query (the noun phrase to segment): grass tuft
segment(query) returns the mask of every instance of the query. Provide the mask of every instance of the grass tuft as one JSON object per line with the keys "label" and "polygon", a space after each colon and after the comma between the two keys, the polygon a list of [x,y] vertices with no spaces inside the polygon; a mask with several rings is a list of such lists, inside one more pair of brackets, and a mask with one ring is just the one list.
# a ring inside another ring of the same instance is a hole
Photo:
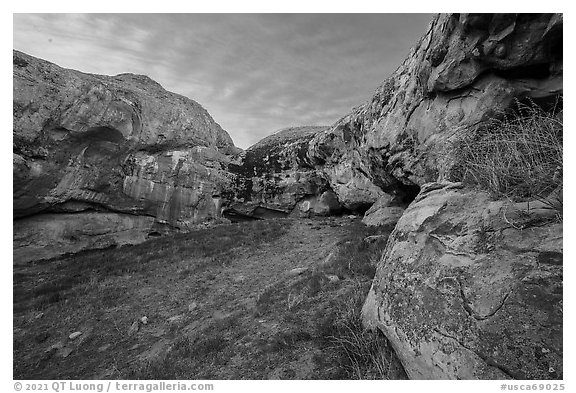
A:
{"label": "grass tuft", "polygon": [[[545,111],[533,103],[528,105],[517,102],[515,113],[490,120],[479,128],[475,133],[465,135],[453,146],[459,157],[454,173],[456,180],[478,185],[487,190],[496,197],[516,200],[536,199],[544,202],[551,200],[551,195],[562,191],[563,152],[563,127],[561,110]],[[562,210],[561,199],[553,198],[555,202],[549,202],[549,206],[557,210]]]}
{"label": "grass tuft", "polygon": [[328,337],[334,349],[343,354],[341,367],[345,369],[350,379],[406,379],[406,373],[386,337],[379,331],[372,331],[365,329],[362,325],[361,311],[367,292],[365,283],[358,283],[349,297],[341,306],[337,315],[333,322],[334,334]]}

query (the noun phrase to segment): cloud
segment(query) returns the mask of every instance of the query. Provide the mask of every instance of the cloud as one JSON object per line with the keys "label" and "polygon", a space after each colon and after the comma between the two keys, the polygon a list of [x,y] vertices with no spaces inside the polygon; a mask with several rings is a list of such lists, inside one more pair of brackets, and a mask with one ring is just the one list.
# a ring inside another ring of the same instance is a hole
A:
{"label": "cloud", "polygon": [[353,107],[365,101],[379,84],[394,71],[426,29],[430,15],[414,14],[107,14],[14,14],[14,48],[56,63],[62,66],[87,72],[113,75],[125,72],[145,74],[162,84],[165,88],[196,100],[229,132],[237,145],[245,148],[281,128],[298,125],[329,125],[344,115]]}

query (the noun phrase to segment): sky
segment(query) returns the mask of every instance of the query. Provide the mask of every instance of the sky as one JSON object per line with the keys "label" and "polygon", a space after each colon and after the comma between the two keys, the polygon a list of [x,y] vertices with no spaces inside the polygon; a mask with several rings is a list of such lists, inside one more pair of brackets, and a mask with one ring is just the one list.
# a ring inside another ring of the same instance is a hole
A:
{"label": "sky", "polygon": [[65,67],[91,73],[114,75],[127,72],[147,75],[167,89],[198,101],[231,136],[236,146],[246,148],[282,128],[304,125],[330,125],[346,114],[354,107],[368,100],[378,85],[396,69],[426,30],[432,14],[13,14],[13,48]]}

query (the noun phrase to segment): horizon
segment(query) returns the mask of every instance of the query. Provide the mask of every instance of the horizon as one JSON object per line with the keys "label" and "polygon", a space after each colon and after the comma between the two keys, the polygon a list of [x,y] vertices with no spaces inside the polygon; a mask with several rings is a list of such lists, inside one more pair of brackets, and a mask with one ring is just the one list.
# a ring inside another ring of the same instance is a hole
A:
{"label": "horizon", "polygon": [[63,67],[94,74],[115,75],[123,73],[143,74],[161,84],[166,90],[183,95],[199,103],[232,138],[235,145],[244,149],[284,128],[302,126],[329,126],[367,100],[378,86],[398,67],[425,31],[432,14],[14,14],[13,48]]}

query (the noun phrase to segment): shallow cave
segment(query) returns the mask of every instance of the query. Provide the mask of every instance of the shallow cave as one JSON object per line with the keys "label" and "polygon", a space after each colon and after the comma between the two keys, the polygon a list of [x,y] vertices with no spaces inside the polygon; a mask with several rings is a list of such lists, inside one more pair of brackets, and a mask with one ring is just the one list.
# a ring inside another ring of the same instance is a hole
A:
{"label": "shallow cave", "polygon": [[399,191],[396,195],[398,198],[400,204],[407,206],[413,201],[420,192],[420,186],[415,184],[407,185],[403,184],[399,186]]}
{"label": "shallow cave", "polygon": [[84,142],[107,142],[120,143],[125,140],[123,134],[117,129],[105,126],[101,126],[97,127],[93,127],[82,133],[77,135],[77,138]]}
{"label": "shallow cave", "polygon": [[493,72],[495,75],[504,79],[544,79],[549,78],[551,74],[550,67],[550,63],[541,63],[539,64],[534,64],[516,67],[508,69],[495,69]]}

